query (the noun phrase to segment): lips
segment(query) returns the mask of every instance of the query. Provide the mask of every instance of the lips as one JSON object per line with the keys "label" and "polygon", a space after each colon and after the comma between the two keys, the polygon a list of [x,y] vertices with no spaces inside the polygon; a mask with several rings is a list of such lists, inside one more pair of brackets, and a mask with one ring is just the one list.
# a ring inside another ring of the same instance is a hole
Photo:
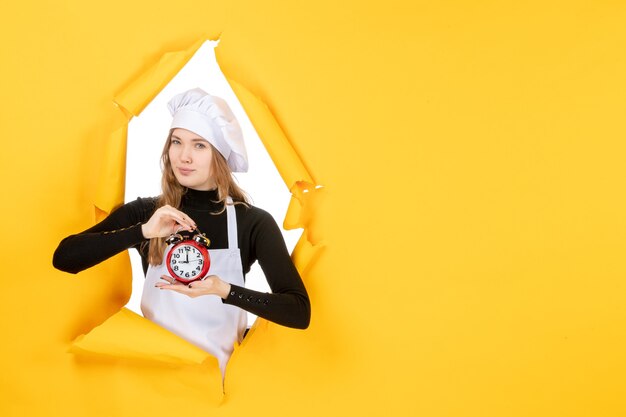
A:
{"label": "lips", "polygon": [[179,168],[181,167],[177,168],[178,172],[182,175],[186,176],[192,174],[195,170],[187,168]]}

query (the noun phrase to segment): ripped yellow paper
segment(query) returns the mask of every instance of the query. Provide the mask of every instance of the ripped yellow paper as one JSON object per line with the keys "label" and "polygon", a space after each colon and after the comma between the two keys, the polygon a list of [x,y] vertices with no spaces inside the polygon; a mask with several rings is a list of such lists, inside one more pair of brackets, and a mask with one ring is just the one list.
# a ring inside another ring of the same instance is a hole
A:
{"label": "ripped yellow paper", "polygon": [[138,116],[143,110],[158,94],[189,60],[199,48],[207,39],[202,38],[185,50],[165,53],[157,63],[147,71],[141,75],[126,88],[115,97],[115,102],[133,115]]}
{"label": "ripped yellow paper", "polygon": [[[240,1],[214,2],[107,1],[3,2],[1,55],[3,139],[3,265],[32,271],[5,277],[0,312],[3,332],[0,416],[270,416],[294,414],[305,416],[609,417],[626,415],[624,385],[626,340],[624,287],[626,131],[624,122],[626,9],[620,1],[440,2],[315,2]],[[117,311],[124,301],[125,255],[73,276],[53,269],[49,257],[61,238],[91,225],[96,181],[105,150],[101,140],[120,126],[103,123],[112,114],[130,118],[111,106],[111,98],[168,50],[185,50],[206,30],[222,31],[220,62],[225,73],[267,101],[284,128],[317,181],[327,185],[325,253],[304,276],[313,306],[311,327],[302,333],[265,322],[234,355],[226,379],[226,402],[212,410],[203,399],[218,388],[205,387],[203,366],[136,365],[67,354],[68,341],[106,319],[103,312]]]}
{"label": "ripped yellow paper", "polygon": [[[287,212],[284,224],[287,229],[304,228],[304,232],[292,255],[296,267],[302,273],[318,255],[321,247],[320,239],[312,240],[307,230],[314,216],[315,196],[319,196],[320,187],[315,185],[314,181],[266,104],[240,84],[229,79],[231,85],[292,195],[292,199]],[[189,345],[186,341],[124,308],[118,313],[86,335],[82,335],[73,342],[70,351],[77,354],[95,354],[136,359],[162,361],[176,363],[201,363],[208,354],[203,352],[204,356],[195,348],[177,349],[176,338],[184,345]],[[132,83],[114,99],[126,120],[137,116],[183,67],[206,40],[201,39],[184,51],[166,53],[158,63]],[[111,132],[104,157],[103,168],[97,185],[95,206],[100,214],[106,214],[123,202],[125,181],[127,124]],[[166,349],[151,349],[150,345],[166,339]],[[141,333],[142,339],[125,336]],[[253,331],[259,326],[263,319],[258,319]]]}
{"label": "ripped yellow paper", "polygon": [[158,325],[126,308],[123,308],[86,335],[79,336],[71,345],[70,352],[85,354],[99,354],[109,356],[143,360],[147,358],[158,361],[176,364],[200,364],[211,359],[218,374],[220,372],[215,358],[203,350]]}
{"label": "ripped yellow paper", "polygon": [[285,183],[290,190],[299,181],[306,182],[310,184],[314,184],[313,179],[304,166],[301,160],[292,146],[267,105],[243,86],[229,78],[228,81],[259,135]]}
{"label": "ripped yellow paper", "polygon": [[100,220],[122,203],[124,198],[125,178],[126,149],[127,139],[127,123],[112,132],[107,143],[106,142],[102,166],[96,189],[94,205],[96,209],[97,220]]}

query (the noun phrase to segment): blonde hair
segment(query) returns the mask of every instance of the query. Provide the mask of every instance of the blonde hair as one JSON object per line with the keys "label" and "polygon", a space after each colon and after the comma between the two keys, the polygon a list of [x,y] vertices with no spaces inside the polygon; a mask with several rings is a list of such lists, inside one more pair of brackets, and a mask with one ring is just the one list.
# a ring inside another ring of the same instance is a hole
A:
{"label": "blonde hair", "polygon": [[[249,203],[249,199],[247,195],[236,183],[231,170],[226,160],[216,148],[209,144],[212,150],[211,173],[217,187],[218,195],[218,200],[214,203],[221,203],[221,209],[210,214],[218,215],[224,212],[226,208],[226,199],[229,195],[233,199],[233,204],[243,204],[247,206]],[[187,190],[177,180],[174,174],[169,156],[169,150],[171,142],[171,137],[174,129],[170,129],[161,157],[162,178],[161,181],[162,193],[158,198],[155,210],[165,205],[169,205],[180,210],[183,196]],[[158,265],[162,263],[165,249],[167,245],[163,237],[149,239],[149,242],[144,242],[149,244],[148,257],[148,261],[150,265]]]}

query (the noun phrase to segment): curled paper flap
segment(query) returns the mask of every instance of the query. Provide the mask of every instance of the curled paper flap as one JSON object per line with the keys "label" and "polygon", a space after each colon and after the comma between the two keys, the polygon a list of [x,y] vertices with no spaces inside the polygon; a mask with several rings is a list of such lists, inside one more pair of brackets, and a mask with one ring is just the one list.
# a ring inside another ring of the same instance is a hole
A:
{"label": "curled paper flap", "polygon": [[266,104],[248,90],[233,80],[228,79],[228,81],[262,141],[279,172],[283,180],[289,189],[298,181],[302,181],[314,184],[314,181],[290,143],[273,115]]}
{"label": "curled paper flap", "polygon": [[[243,86],[228,78],[230,84],[250,119],[286,185],[293,194],[282,226],[287,230],[299,228],[303,228],[304,232],[292,255],[293,259],[298,259],[297,268],[301,273],[317,255],[321,249],[322,233],[317,226],[316,231],[311,230],[316,209],[320,202],[323,192],[323,188],[315,182],[291,144],[267,105]],[[298,253],[306,247],[308,248],[302,253]],[[303,238],[307,241],[307,246],[303,242]]]}
{"label": "curled paper flap", "polygon": [[206,38],[202,38],[185,50],[166,53],[162,56],[158,63],[140,76],[126,88],[115,97],[115,102],[136,117],[142,111],[183,67],[206,40]]}
{"label": "curled paper flap", "polygon": [[200,364],[212,358],[215,363],[215,370],[217,377],[221,379],[221,375],[216,359],[203,350],[147,319],[125,308],[116,313],[99,326],[91,330],[88,334],[77,337],[72,344],[70,349],[71,353],[84,353],[88,352],[131,359],[152,360],[177,364]]}
{"label": "curled paper flap", "polygon": [[101,170],[98,180],[95,197],[94,204],[97,210],[97,218],[104,217],[123,202],[124,197],[127,132],[128,125],[125,124],[112,132],[105,146]]}

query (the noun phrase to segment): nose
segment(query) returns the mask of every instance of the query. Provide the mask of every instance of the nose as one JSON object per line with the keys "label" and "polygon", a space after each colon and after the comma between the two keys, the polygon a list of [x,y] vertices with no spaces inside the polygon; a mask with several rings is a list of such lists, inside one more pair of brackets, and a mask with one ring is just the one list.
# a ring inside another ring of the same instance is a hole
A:
{"label": "nose", "polygon": [[181,162],[186,163],[191,163],[192,159],[192,150],[191,146],[183,145],[181,150],[180,157]]}

